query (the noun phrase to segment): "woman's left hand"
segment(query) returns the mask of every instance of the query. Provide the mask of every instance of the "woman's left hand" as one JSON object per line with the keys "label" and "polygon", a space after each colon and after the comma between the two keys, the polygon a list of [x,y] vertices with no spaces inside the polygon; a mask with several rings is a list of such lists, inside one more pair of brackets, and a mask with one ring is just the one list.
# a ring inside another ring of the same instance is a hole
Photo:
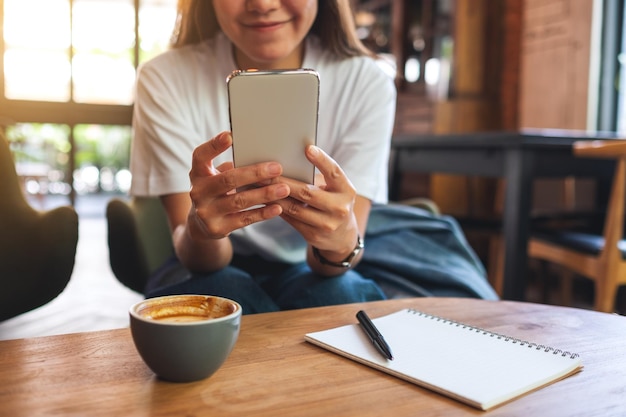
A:
{"label": "woman's left hand", "polygon": [[[288,184],[291,191],[289,197],[276,202],[282,206],[283,212],[280,216],[298,231],[310,245],[316,247],[325,258],[332,261],[339,262],[347,257],[354,249],[359,235],[364,231],[369,213],[370,204],[369,200],[357,196],[355,188],[337,163],[321,149],[315,146],[309,146],[306,150],[307,159],[318,169],[321,174],[317,176],[315,185],[308,184],[281,176],[280,181]],[[314,263],[319,265],[310,265],[317,271],[326,274],[333,274],[339,272],[332,267],[322,266],[309,256],[309,264]]]}

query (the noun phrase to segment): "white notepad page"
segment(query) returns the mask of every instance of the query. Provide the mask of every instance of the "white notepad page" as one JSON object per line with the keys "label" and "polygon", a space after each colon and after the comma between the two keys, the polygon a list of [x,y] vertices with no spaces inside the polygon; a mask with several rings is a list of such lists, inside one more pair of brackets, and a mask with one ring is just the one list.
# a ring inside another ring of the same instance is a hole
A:
{"label": "white notepad page", "polygon": [[305,335],[305,340],[341,355],[456,399],[480,409],[486,410],[574,373],[583,368],[578,355],[552,348],[521,341],[413,310],[407,309],[372,320],[391,348],[394,360],[387,360],[377,351],[358,324],[349,325]]}

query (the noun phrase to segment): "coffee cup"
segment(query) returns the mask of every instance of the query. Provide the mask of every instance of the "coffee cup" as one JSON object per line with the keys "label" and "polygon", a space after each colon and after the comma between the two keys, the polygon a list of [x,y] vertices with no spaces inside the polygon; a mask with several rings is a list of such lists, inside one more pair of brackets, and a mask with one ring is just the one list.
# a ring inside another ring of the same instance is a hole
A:
{"label": "coffee cup", "polygon": [[161,379],[174,382],[187,382],[205,379],[217,371],[232,351],[239,334],[242,309],[238,303],[230,299],[207,295],[172,295],[146,299],[135,304],[129,309],[131,333],[136,349],[147,366]]}

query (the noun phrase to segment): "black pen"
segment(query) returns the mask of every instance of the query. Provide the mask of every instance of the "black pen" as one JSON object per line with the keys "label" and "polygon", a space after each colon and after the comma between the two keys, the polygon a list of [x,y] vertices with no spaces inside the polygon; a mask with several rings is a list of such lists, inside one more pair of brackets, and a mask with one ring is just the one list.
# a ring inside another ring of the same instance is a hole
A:
{"label": "black pen", "polygon": [[393,356],[390,348],[386,342],[381,334],[370,319],[365,312],[361,310],[356,315],[357,319],[360,323],[361,327],[367,335],[377,350],[386,358],[393,361]]}

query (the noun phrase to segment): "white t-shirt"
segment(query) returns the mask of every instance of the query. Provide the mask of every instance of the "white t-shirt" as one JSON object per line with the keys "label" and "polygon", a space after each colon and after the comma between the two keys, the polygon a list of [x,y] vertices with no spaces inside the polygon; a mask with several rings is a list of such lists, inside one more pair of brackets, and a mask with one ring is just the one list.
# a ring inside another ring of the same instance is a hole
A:
{"label": "white t-shirt", "polygon": [[[145,63],[140,69],[136,85],[130,167],[132,174],[131,194],[137,196],[156,196],[190,191],[189,175],[192,153],[197,146],[221,132],[230,130],[226,78],[237,67],[234,61],[232,43],[221,33],[213,39],[198,44],[170,50]],[[360,195],[378,203],[387,203],[387,177],[389,149],[395,114],[396,92],[393,81],[372,58],[361,57],[339,60],[321,48],[316,38],[311,36],[307,39],[303,68],[313,68],[320,74],[320,96],[317,145],[328,153],[343,169]],[[257,254],[269,260],[293,263],[304,261],[306,243],[299,233],[279,217],[234,231],[231,236],[235,252],[244,255]],[[232,158],[231,151],[226,151],[213,162],[216,166]]]}

